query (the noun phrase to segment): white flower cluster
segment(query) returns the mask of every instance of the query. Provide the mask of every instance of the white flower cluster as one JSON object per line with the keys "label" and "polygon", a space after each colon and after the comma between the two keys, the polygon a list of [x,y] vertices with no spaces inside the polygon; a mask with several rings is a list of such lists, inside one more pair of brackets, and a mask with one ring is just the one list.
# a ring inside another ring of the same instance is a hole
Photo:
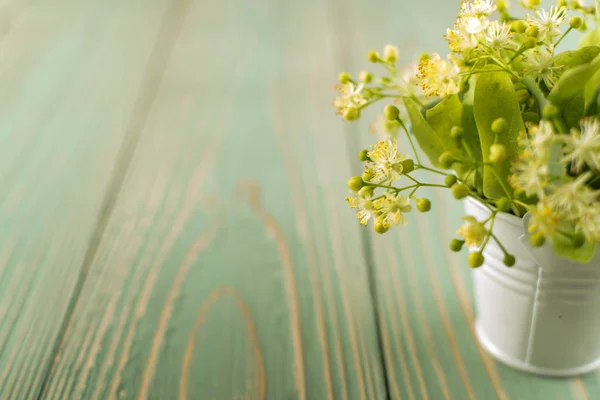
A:
{"label": "white flower cluster", "polygon": [[[373,200],[373,186],[366,186],[358,190],[355,197],[347,197],[346,200],[351,208],[358,208],[357,217],[362,225],[366,225],[371,217],[377,217],[379,223],[386,229],[393,225],[406,224],[406,219],[403,213],[411,211],[410,199],[400,194],[387,191],[382,195]],[[389,185],[400,178],[405,169],[407,160],[412,165],[409,156],[398,151],[396,138],[379,142],[367,154],[369,161],[367,162],[364,176],[369,178],[368,181],[379,185]]]}
{"label": "white flower cluster", "polygon": [[[532,210],[531,231],[538,232],[545,236],[551,236],[557,232],[561,222],[570,224],[589,241],[600,241],[600,191],[592,189],[589,184],[593,177],[593,170],[597,173],[600,168],[600,121],[595,117],[582,119],[579,130],[575,130],[569,135],[556,133],[549,121],[541,121],[539,125],[529,125],[527,133],[523,133],[520,139],[521,150],[517,161],[514,165],[514,172],[511,178],[511,183],[515,189],[522,191],[528,197],[537,196],[537,204]],[[560,171],[568,169],[571,174],[556,174],[550,171],[552,163],[565,166]],[[562,159],[560,153],[562,147]]]}

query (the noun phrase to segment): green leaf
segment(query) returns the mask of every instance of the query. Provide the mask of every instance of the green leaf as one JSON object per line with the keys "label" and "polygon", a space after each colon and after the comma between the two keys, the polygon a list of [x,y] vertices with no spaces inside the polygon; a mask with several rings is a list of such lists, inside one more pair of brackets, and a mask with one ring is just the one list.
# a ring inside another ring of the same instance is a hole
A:
{"label": "green leaf", "polygon": [[[458,141],[450,137],[451,128],[455,126],[461,126],[462,118],[462,105],[457,95],[452,95],[445,98],[434,107],[426,111],[426,120],[436,133],[445,150],[450,152],[457,160],[468,161],[469,157]],[[468,173],[468,167],[464,164],[455,164],[454,166],[459,177],[462,178]]]}
{"label": "green leaf", "polygon": [[520,131],[525,130],[520,111],[520,108],[513,84],[508,73],[504,72],[488,72],[480,74],[477,80],[473,102],[473,110],[482,150],[483,162],[489,162],[489,147],[494,144],[495,136],[491,129],[492,123],[498,118],[503,118],[508,122],[508,127],[505,133],[498,135],[498,143],[505,145],[507,152],[507,161],[497,165],[484,167],[483,182],[483,191],[485,196],[492,199],[497,199],[505,195],[504,189],[511,191],[508,181],[511,161],[516,159],[518,151],[518,136]]}
{"label": "green leaf", "polygon": [[566,71],[563,74],[549,94],[548,99],[562,111],[562,117],[569,127],[573,127],[577,125],[586,107],[584,92],[586,86],[600,69],[600,55],[597,55],[591,63],[577,66]]}
{"label": "green leaf", "polygon": [[566,124],[570,128],[577,127],[581,118],[583,117],[584,113],[585,105],[585,101],[583,93],[578,94],[580,95],[573,97],[571,101],[563,106],[564,108],[562,111],[562,118]]}
{"label": "green leaf", "polygon": [[589,31],[584,35],[579,44],[578,48],[583,48],[589,46],[600,46],[600,26],[599,28],[593,29]]}
{"label": "green leaf", "polygon": [[591,80],[594,75],[600,68],[600,56],[596,56],[592,62],[584,65],[580,65],[565,71],[552,90],[547,97],[552,103],[560,108],[564,108],[565,105],[571,102],[575,98],[582,93],[587,82]]}
{"label": "green leaf", "polygon": [[600,93],[600,71],[599,69],[585,85],[584,89],[585,107],[585,115],[595,115],[598,109],[597,100]]}
{"label": "green leaf", "polygon": [[403,100],[408,113],[411,125],[411,130],[415,137],[420,147],[433,165],[437,168],[441,167],[438,161],[438,159],[445,150],[444,146],[434,129],[429,124],[421,113],[420,109],[416,102],[409,97],[405,97]]}
{"label": "green leaf", "polygon": [[600,52],[600,47],[596,46],[587,46],[577,50],[567,51],[561,53],[557,55],[553,58],[553,62],[554,66],[564,67],[565,70],[581,65],[590,63]]}
{"label": "green leaf", "polygon": [[[477,164],[481,164],[483,161],[481,146],[478,132],[473,111],[473,104],[477,75],[473,75],[469,80],[470,88],[468,92],[463,95],[462,104],[462,112],[461,125],[464,131],[463,134],[464,139],[471,151],[473,157]],[[473,176],[473,182],[467,182],[477,188],[481,192],[483,189],[483,168],[479,168]]]}
{"label": "green leaf", "polygon": [[594,256],[596,252],[596,243],[586,241],[584,245],[578,248],[574,247],[571,240],[562,234],[557,234],[550,238],[552,246],[556,254],[567,259],[583,263],[588,263]]}

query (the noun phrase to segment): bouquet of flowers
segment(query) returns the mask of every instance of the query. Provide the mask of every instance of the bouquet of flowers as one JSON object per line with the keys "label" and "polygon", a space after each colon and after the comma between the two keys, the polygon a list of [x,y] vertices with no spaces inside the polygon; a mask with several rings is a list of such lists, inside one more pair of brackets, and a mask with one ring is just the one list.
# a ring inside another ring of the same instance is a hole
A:
{"label": "bouquet of flowers", "polygon": [[[530,213],[529,240],[534,247],[549,241],[558,255],[581,263],[591,260],[600,237],[600,26],[600,0],[588,7],[578,0],[560,1],[549,9],[540,9],[540,0],[521,0],[523,18],[512,14],[507,0],[469,0],[462,3],[453,29],[448,29],[445,35],[450,51],[446,59],[436,53],[421,55],[417,66],[403,71],[398,69],[399,49],[389,44],[382,52],[368,52],[368,60],[382,68],[382,75],[362,70],[356,79],[347,73],[340,73],[335,107],[344,120],[358,120],[364,108],[380,101],[390,100],[384,109],[384,125],[388,136],[358,155],[365,164],[363,175],[350,178],[347,184],[354,194],[346,199],[362,225],[372,224],[376,233],[384,233],[393,226],[406,223],[405,214],[414,208],[424,213],[431,209],[431,201],[418,196],[420,187],[446,187],[457,200],[471,195],[491,211],[486,221],[467,216],[449,247],[457,252],[465,245],[475,249],[467,259],[472,268],[484,263],[483,249],[490,240],[496,241],[504,253],[504,265],[515,265],[515,258],[499,241],[492,230],[497,213],[508,212],[520,217]],[[555,48],[572,30],[585,32],[577,49],[559,52]],[[422,182],[413,175],[417,169],[444,176],[444,184]],[[407,134],[413,157],[398,148],[397,133]],[[417,144],[431,164],[425,166],[416,150]]]}

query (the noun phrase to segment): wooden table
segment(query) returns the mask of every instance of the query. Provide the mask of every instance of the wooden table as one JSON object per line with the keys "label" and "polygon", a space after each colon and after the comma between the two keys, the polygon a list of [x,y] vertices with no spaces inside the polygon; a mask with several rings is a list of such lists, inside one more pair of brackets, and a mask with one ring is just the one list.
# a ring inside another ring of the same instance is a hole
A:
{"label": "wooden table", "polygon": [[413,60],[421,49],[444,50],[443,27],[451,25],[458,1],[224,0],[1,0],[0,25],[4,34],[0,47],[0,399],[401,399],[599,399],[599,373],[571,380],[545,379],[518,373],[493,361],[476,343],[473,330],[474,308],[465,257],[445,250],[457,226],[462,206],[438,192],[430,192],[434,209],[428,215],[411,217],[409,227],[377,237],[360,228],[344,202],[346,179],[361,170],[355,155],[369,141],[367,120],[354,124],[340,122],[331,106],[337,72],[367,68],[366,51],[394,41],[401,47],[403,63]]}

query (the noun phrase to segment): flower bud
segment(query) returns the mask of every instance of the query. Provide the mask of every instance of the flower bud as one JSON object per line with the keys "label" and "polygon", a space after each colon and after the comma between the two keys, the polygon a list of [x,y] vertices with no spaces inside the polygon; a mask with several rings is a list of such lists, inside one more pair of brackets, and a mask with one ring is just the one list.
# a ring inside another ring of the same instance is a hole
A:
{"label": "flower bud", "polygon": [[373,76],[370,72],[366,71],[361,71],[359,74],[359,78],[362,82],[366,83],[370,83],[372,81],[373,77]]}
{"label": "flower bud", "polygon": [[451,190],[452,194],[455,199],[462,199],[468,196],[469,192],[468,188],[465,184],[461,183],[455,183],[451,188]]}
{"label": "flower bud", "polygon": [[364,186],[364,182],[360,176],[352,176],[347,182],[348,187],[353,191],[357,192]]}
{"label": "flower bud", "polygon": [[506,254],[503,259],[503,263],[508,267],[511,267],[515,265],[516,260],[514,256],[510,254]]}
{"label": "flower bud", "polygon": [[525,89],[521,89],[516,91],[517,98],[519,103],[521,104],[525,104],[530,98],[531,97],[529,91]]}
{"label": "flower bud", "polygon": [[417,209],[421,212],[426,212],[430,211],[431,207],[431,201],[425,198],[422,198],[417,201]]}
{"label": "flower bud", "polygon": [[462,249],[464,242],[464,240],[456,239],[452,239],[449,246],[450,250],[455,251],[453,252],[458,252]]}
{"label": "flower bud", "polygon": [[484,264],[484,257],[481,252],[473,252],[468,255],[468,263],[471,268],[477,268]]}
{"label": "flower bud", "polygon": [[451,168],[454,161],[455,161],[453,156],[450,152],[446,151],[439,156],[438,161],[442,168],[447,169]]}
{"label": "flower bud", "polygon": [[404,174],[412,172],[414,169],[414,162],[412,159],[408,159],[401,162],[400,161],[400,165],[402,165],[402,173]]}
{"label": "flower bud", "polygon": [[358,195],[364,198],[369,198],[373,195],[374,191],[374,187],[372,186],[364,186],[358,191]]}
{"label": "flower bud", "polygon": [[509,210],[510,206],[510,203],[508,199],[509,198],[503,197],[496,202],[496,206],[497,210],[501,212],[505,212]]}
{"label": "flower bud", "polygon": [[539,30],[536,26],[532,25],[529,25],[524,33],[528,36],[533,38],[537,38],[539,35]]}
{"label": "flower bud", "polygon": [[559,110],[554,104],[550,103],[549,103],[542,109],[542,114],[545,119],[552,119],[558,116],[559,114]]}
{"label": "flower bud", "polygon": [[499,0],[496,2],[496,6],[498,11],[503,13],[507,11],[509,6],[508,2],[505,0]]}
{"label": "flower bud", "polygon": [[380,56],[378,52],[374,50],[370,51],[369,50],[367,57],[369,61],[373,63],[378,63],[376,62],[380,61]]}
{"label": "flower bud", "polygon": [[535,124],[539,123],[540,119],[540,115],[534,112],[529,111],[523,113],[522,116],[524,122],[531,122]]}
{"label": "flower bud", "polygon": [[447,187],[451,187],[457,182],[457,178],[455,175],[449,174],[450,175],[446,175],[445,180],[444,182]]}
{"label": "flower bud", "polygon": [[348,83],[351,79],[351,77],[349,73],[347,72],[341,72],[338,77],[338,81],[342,84],[344,84]]}
{"label": "flower bud", "polygon": [[462,136],[464,132],[463,128],[459,126],[454,126],[451,128],[450,135],[451,137],[455,139],[460,139]]}
{"label": "flower bud", "polygon": [[583,22],[582,18],[578,16],[575,16],[571,18],[569,22],[570,27],[574,29],[578,29],[582,27]]}
{"label": "flower bud", "polygon": [[521,20],[514,20],[510,25],[511,30],[517,33],[524,33],[527,28],[527,24],[525,21]]}
{"label": "flower bud", "polygon": [[527,37],[524,41],[522,45],[524,48],[529,49],[534,48],[537,44],[537,42],[535,38],[533,37]]}
{"label": "flower bud", "polygon": [[374,231],[377,233],[382,234],[388,231],[389,230],[389,226],[386,225],[381,217],[379,217],[375,219],[374,226]]}
{"label": "flower bud", "polygon": [[360,115],[360,111],[356,108],[348,108],[344,111],[343,115],[343,119],[350,121],[351,121],[359,119]]}
{"label": "flower bud", "polygon": [[369,151],[365,149],[364,149],[360,151],[358,156],[359,160],[365,162],[370,160],[370,158],[368,155]]}
{"label": "flower bud", "polygon": [[534,247],[539,247],[543,246],[545,242],[545,238],[543,234],[539,232],[537,232],[529,236],[530,244]]}
{"label": "flower bud", "polygon": [[389,44],[384,47],[384,59],[385,61],[390,63],[394,63],[398,60],[399,54],[399,49],[395,46]]}
{"label": "flower bud", "polygon": [[430,54],[426,53],[421,53],[419,57],[419,61],[422,62],[430,59],[431,58]]}
{"label": "flower bud", "polygon": [[470,87],[470,83],[469,85],[468,81],[461,81],[459,85],[459,93],[461,93],[463,94],[469,91]]}
{"label": "flower bud", "polygon": [[585,243],[586,240],[585,235],[581,232],[576,232],[573,237],[572,239],[572,243],[575,248],[577,248],[582,247]]}
{"label": "flower bud", "polygon": [[399,110],[395,105],[389,104],[385,106],[384,110],[384,114],[386,118],[388,121],[392,121],[397,119],[399,115]]}
{"label": "flower bud", "polygon": [[494,120],[491,126],[492,131],[496,134],[500,134],[504,133],[508,129],[508,125],[507,121],[503,118],[496,118],[498,119]]}
{"label": "flower bud", "polygon": [[498,163],[506,160],[507,156],[507,151],[505,146],[501,144],[491,144],[490,149],[489,158],[492,163]]}
{"label": "flower bud", "polygon": [[526,8],[533,9],[534,9],[540,5],[541,1],[542,0],[521,0],[521,5]]}

